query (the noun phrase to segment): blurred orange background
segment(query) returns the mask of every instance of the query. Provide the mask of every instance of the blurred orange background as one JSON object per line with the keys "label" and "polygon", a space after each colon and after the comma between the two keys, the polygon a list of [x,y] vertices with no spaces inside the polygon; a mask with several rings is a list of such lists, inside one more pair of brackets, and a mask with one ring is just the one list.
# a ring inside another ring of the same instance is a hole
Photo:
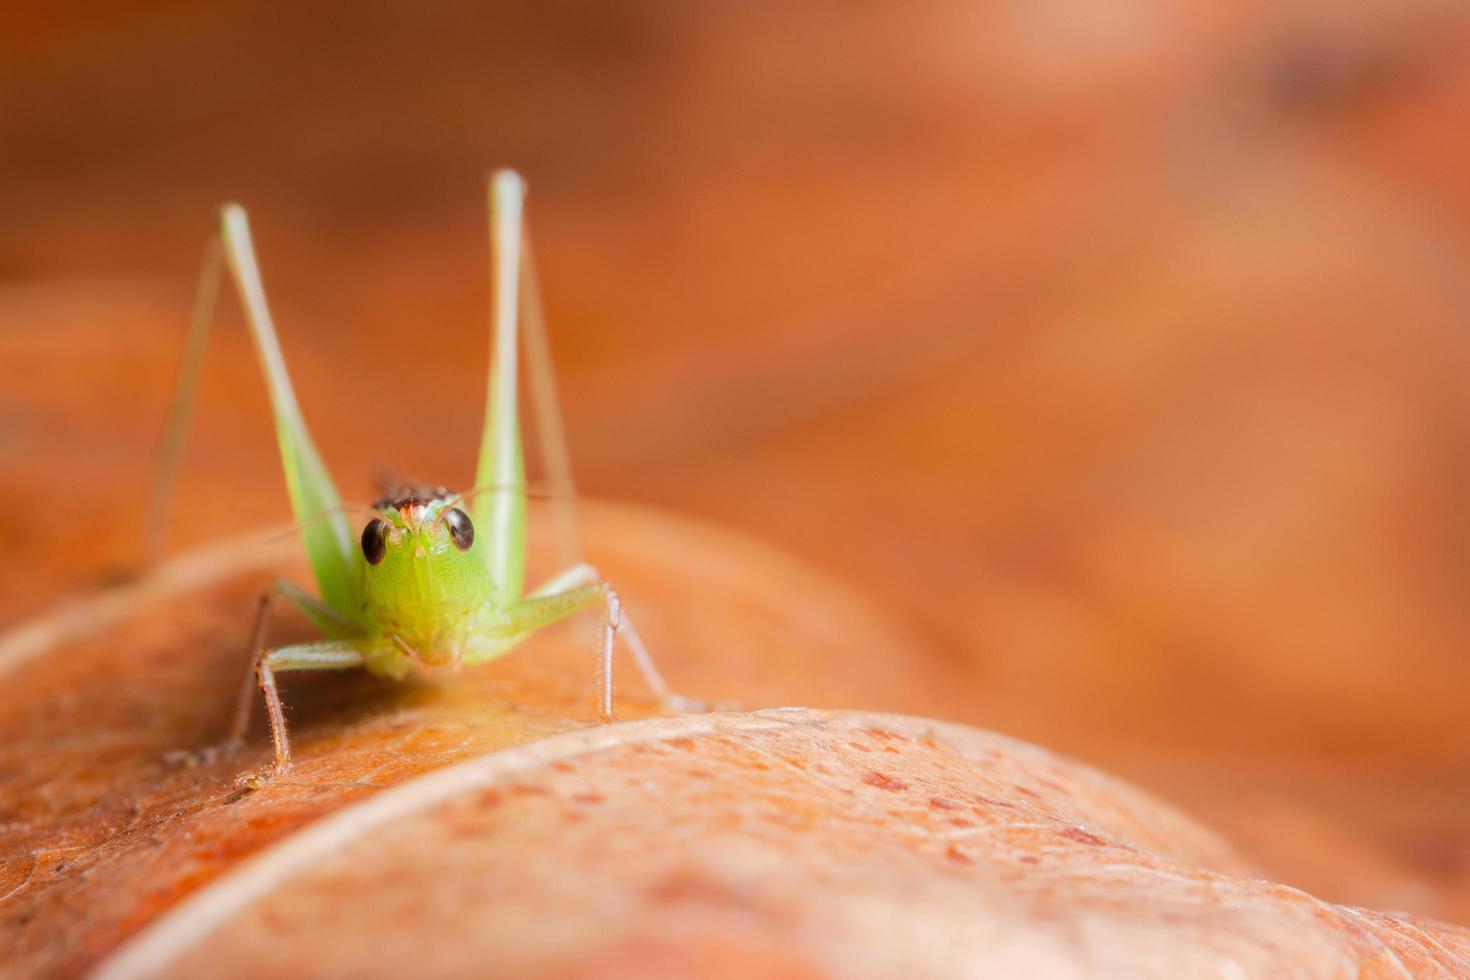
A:
{"label": "blurred orange background", "polygon": [[[8,495],[0,608],[12,621],[136,566],[142,514],[213,208],[228,198],[248,205],[284,344],[307,416],[347,495],[365,500],[379,465],[450,485],[469,482],[482,405],[488,292],[482,174],[496,164],[522,169],[577,472],[583,491],[712,517],[774,541],[861,588],[911,625],[933,671],[933,714],[997,729],[1101,764],[1189,807],[1234,837],[1274,875],[1326,898],[1470,921],[1470,45],[1470,9],[1449,0],[1171,4],[1158,2],[592,4],[114,3],[12,14],[0,44],[0,468]],[[232,309],[210,352],[172,539],[178,548],[287,516],[262,383]]]}

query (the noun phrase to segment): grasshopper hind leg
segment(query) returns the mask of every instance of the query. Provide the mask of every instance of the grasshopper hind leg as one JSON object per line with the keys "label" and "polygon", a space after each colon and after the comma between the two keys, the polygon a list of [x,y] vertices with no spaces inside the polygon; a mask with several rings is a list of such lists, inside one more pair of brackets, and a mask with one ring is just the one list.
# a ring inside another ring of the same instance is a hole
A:
{"label": "grasshopper hind leg", "polygon": [[[510,583],[515,587],[496,597],[523,624],[517,632],[528,633],[600,599],[605,612],[599,643],[598,691],[599,715],[604,722],[612,719],[612,655],[616,637],[622,635],[644,679],[668,712],[699,710],[698,703],[676,695],[667,684],[628,617],[616,592],[582,559],[575,489],[531,243],[524,223],[524,182],[513,172],[499,171],[491,176],[491,230],[495,293],[493,309],[494,337],[491,379],[477,483],[498,487],[477,509],[474,520],[488,529],[496,541],[512,542],[498,561],[491,557],[491,576],[499,583]],[[515,361],[523,349],[536,437],[552,496],[552,518],[558,561],[568,569],[522,599],[519,590],[524,572],[524,464],[520,454]],[[488,659],[510,648],[502,638],[493,651],[486,646],[481,659]]]}

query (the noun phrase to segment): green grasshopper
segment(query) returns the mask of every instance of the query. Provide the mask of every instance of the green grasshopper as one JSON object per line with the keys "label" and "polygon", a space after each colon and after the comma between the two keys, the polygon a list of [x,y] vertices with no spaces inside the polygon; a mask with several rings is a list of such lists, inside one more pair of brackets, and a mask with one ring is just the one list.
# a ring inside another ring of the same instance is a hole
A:
{"label": "green grasshopper", "polygon": [[[335,486],[308,433],[277,341],[243,208],[227,204],[207,255],[150,517],[150,536],[158,543],[213,316],[222,259],[232,273],[269,392],[287,488],[321,598],[281,578],[261,594],[251,641],[250,661],[234,714],[230,741],[244,740],[257,685],[267,707],[275,755],[273,775],[289,769],[292,754],[275,674],[284,671],[363,669],[398,681],[413,669],[479,664],[503,656],[536,631],[598,604],[604,609],[597,650],[597,712],[601,722],[613,720],[613,640],[624,637],[647,683],[671,711],[690,706],[668,689],[611,588],[591,565],[578,561],[525,595],[527,494],[518,415],[518,336],[524,331],[537,418],[553,489],[563,504],[562,550],[576,558],[570,471],[561,430],[535,279],[523,223],[524,183],[516,173],[501,170],[489,178],[494,292],[492,317],[493,341],[487,405],[474,491],[459,495],[443,489],[393,492],[373,504],[373,516],[354,540]],[[267,649],[265,641],[272,601],[280,597],[296,607],[327,637],[323,640]]]}

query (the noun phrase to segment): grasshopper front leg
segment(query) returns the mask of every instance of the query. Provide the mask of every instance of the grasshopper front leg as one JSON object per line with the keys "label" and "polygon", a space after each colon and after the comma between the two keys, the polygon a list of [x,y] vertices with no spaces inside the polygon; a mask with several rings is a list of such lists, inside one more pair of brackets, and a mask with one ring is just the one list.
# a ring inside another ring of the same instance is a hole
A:
{"label": "grasshopper front leg", "polygon": [[617,593],[590,564],[580,563],[549,579],[526,599],[499,613],[471,637],[464,658],[466,664],[480,663],[504,655],[533,633],[600,602],[604,608],[597,649],[598,720],[605,723],[614,720],[614,651],[619,636],[624,640],[645,682],[669,713],[680,713],[704,710],[703,703],[682,697],[672,691],[659,671],[628,616]]}
{"label": "grasshopper front leg", "polygon": [[581,588],[590,584],[600,584],[610,598],[608,618],[613,621],[613,633],[604,637],[607,642],[600,649],[600,677],[607,714],[611,716],[613,640],[620,637],[629,650],[644,681],[669,713],[682,713],[708,710],[705,702],[685,697],[674,692],[662,675],[618,596],[596,568],[583,561],[553,577],[534,592],[533,598]]}
{"label": "grasshopper front leg", "polygon": [[[279,774],[289,768],[291,757],[289,739],[280,696],[275,680],[276,671],[301,670],[343,670],[363,667],[369,648],[382,643],[356,634],[356,628],[333,609],[287,580],[279,579],[262,592],[252,635],[249,663],[236,704],[228,742],[236,745],[244,741],[257,686],[266,703],[275,755],[274,773]],[[278,597],[287,600],[333,639],[266,650],[265,641],[273,600]]]}

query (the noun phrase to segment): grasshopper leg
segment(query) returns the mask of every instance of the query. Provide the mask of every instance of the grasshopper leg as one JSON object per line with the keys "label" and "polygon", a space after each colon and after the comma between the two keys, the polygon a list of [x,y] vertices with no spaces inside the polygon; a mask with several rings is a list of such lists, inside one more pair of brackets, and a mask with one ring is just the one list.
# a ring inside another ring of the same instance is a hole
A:
{"label": "grasshopper leg", "polygon": [[[275,758],[275,763],[270,775],[278,775],[289,769],[291,762],[290,742],[280,696],[275,679],[276,671],[311,670],[345,670],[363,667],[366,661],[363,640],[327,640],[283,647],[261,653],[253,657],[255,679],[267,707]],[[237,709],[237,721],[242,715],[248,720],[250,690],[246,688],[244,706]],[[244,780],[244,784],[256,787],[264,781],[253,775]]]}
{"label": "grasshopper leg", "polygon": [[[492,176],[492,234],[496,258],[496,324],[498,380],[492,384],[491,403],[498,393],[505,401],[503,411],[487,420],[487,435],[497,429],[505,430],[482,450],[482,461],[496,448],[510,445],[518,438],[514,413],[516,332],[523,334],[526,369],[542,462],[552,491],[552,512],[558,558],[571,567],[527,596],[532,600],[599,585],[605,608],[599,663],[599,715],[605,722],[612,716],[612,649],[615,635],[622,635],[643,677],[668,711],[679,713],[703,708],[695,702],[680,697],[669,688],[614,592],[591,565],[582,562],[575,489],[531,244],[523,218],[524,184],[518,176],[503,170]],[[519,459],[519,442],[514,443],[518,465],[493,468],[482,462],[477,483],[523,480]],[[517,521],[501,520],[496,526],[518,542],[524,515]],[[505,572],[492,564],[497,582],[506,578]],[[521,565],[517,564],[514,583],[519,586]],[[518,546],[517,556],[523,556],[523,546]],[[503,640],[497,647],[510,649]]]}
{"label": "grasshopper leg", "polygon": [[612,721],[612,682],[611,661],[614,638],[618,628],[620,603],[616,594],[602,582],[590,584],[571,585],[556,589],[542,589],[502,611],[497,623],[483,631],[478,648],[472,648],[465,662],[472,663],[502,655],[535,632],[562,620],[598,602],[603,602],[604,614],[598,642],[598,717],[603,723]]}
{"label": "grasshopper leg", "polygon": [[612,623],[611,631],[604,627],[604,642],[601,648],[599,683],[606,712],[605,720],[610,719],[612,708],[612,653],[614,637],[621,637],[630,652],[643,679],[669,713],[684,713],[708,710],[703,702],[685,697],[674,692],[666,681],[622,605],[617,593],[607,584],[598,569],[583,561],[567,569],[550,580],[533,593],[533,597],[598,584],[602,585],[606,598],[605,623]]}
{"label": "grasshopper leg", "polygon": [[576,493],[553,367],[551,362],[549,341],[530,241],[523,224],[521,250],[521,286],[520,327],[524,338],[526,373],[532,398],[532,413],[543,466],[552,498],[552,518],[559,564],[570,565],[581,560],[580,531],[577,512]]}
{"label": "grasshopper leg", "polygon": [[186,348],[149,499],[145,528],[143,558],[146,565],[156,564],[162,556],[173,488],[182,459],[185,441],[203,364],[203,360],[216,305],[223,263],[222,245],[218,237],[211,235],[202,266]]}
{"label": "grasshopper leg", "polygon": [[[275,682],[275,672],[287,670],[329,670],[358,668],[364,664],[363,640],[352,635],[353,627],[332,608],[286,580],[278,579],[261,593],[250,649],[249,665],[242,682],[231,725],[229,743],[237,744],[243,741],[249,722],[256,687],[266,702],[275,754],[275,772],[284,771],[290,765],[290,746],[279,692]],[[266,650],[265,639],[273,602],[277,597],[286,599],[334,639]]]}
{"label": "grasshopper leg", "polygon": [[275,773],[289,769],[290,761],[290,745],[280,695],[275,683],[275,672],[298,670],[345,670],[363,667],[366,659],[361,643],[348,640],[329,640],[284,647],[269,651],[258,659],[256,672],[260,690],[267,704],[275,753]]}
{"label": "grasshopper leg", "polygon": [[283,598],[305,615],[326,634],[335,638],[344,638],[352,635],[353,627],[333,609],[288,580],[277,579],[260,593],[250,648],[250,655],[235,708],[228,741],[233,744],[242,741],[249,723],[258,663],[262,658],[266,633],[274,598]]}
{"label": "grasshopper leg", "polygon": [[613,656],[616,638],[621,636],[632,654],[642,676],[667,712],[676,713],[705,710],[703,703],[682,697],[671,690],[627,616],[617,593],[590,564],[580,563],[551,578],[526,598],[503,613],[504,619],[495,627],[485,631],[466,653],[465,664],[479,663],[505,654],[534,632],[599,602],[603,605],[603,617],[598,639],[596,681],[599,720],[605,723],[613,720]]}

